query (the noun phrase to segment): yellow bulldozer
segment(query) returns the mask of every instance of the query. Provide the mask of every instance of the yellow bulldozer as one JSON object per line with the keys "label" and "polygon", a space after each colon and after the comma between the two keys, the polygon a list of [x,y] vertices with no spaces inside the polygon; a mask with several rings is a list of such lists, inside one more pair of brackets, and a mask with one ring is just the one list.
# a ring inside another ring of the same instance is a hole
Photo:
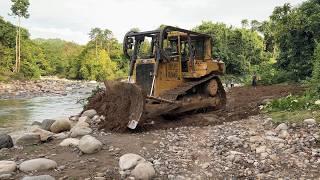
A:
{"label": "yellow bulldozer", "polygon": [[[108,120],[123,121],[115,126],[121,126],[125,125],[131,129],[135,129],[139,122],[145,119],[160,115],[167,116],[178,116],[187,112],[201,112],[220,109],[224,107],[226,103],[226,94],[219,76],[224,74],[225,66],[223,62],[212,58],[212,40],[210,36],[196,32],[170,26],[165,26],[160,29],[152,31],[140,32],[136,32],[130,31],[125,35],[123,43],[123,50],[124,54],[130,61],[129,76],[127,82],[117,82],[105,81],[106,89],[103,95],[96,97],[95,102],[99,101],[102,102],[91,106],[96,109],[98,113],[106,115]],[[113,113],[113,117],[109,116]]]}

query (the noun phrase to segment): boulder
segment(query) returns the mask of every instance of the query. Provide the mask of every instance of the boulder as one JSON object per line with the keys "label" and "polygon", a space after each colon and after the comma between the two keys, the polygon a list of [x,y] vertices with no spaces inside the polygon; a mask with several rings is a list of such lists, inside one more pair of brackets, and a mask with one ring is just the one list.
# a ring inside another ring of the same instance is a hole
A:
{"label": "boulder", "polygon": [[49,175],[42,175],[38,176],[27,176],[21,179],[24,180],[55,180],[55,178]]}
{"label": "boulder", "polygon": [[11,173],[15,171],[17,166],[15,162],[13,161],[0,161],[0,174],[2,174]]}
{"label": "boulder", "polygon": [[33,121],[31,125],[34,126],[41,126],[42,123],[38,121]]}
{"label": "boulder", "polygon": [[6,134],[0,134],[0,149],[5,148],[10,148],[14,146],[13,143],[11,136]]}
{"label": "boulder", "polygon": [[16,144],[19,145],[23,145],[21,146],[27,145],[31,145],[40,144],[41,142],[41,138],[39,134],[33,133],[29,133],[27,134],[26,134],[20,137],[16,140]]}
{"label": "boulder", "polygon": [[102,147],[102,143],[100,141],[93,137],[89,135],[86,135],[82,137],[79,142],[79,149],[84,153],[90,154],[100,151]]}
{"label": "boulder", "polygon": [[133,170],[132,169],[131,176],[135,177],[136,180],[148,180],[152,179],[155,175],[155,171],[153,167],[152,163],[148,162],[143,162],[139,163]]}
{"label": "boulder", "polygon": [[81,115],[83,117],[84,116],[88,116],[86,117],[92,118],[97,114],[96,110],[92,109],[84,111]]}
{"label": "boulder", "polygon": [[53,169],[57,167],[57,163],[54,161],[49,159],[43,158],[39,158],[37,159],[33,159],[25,161],[20,164],[19,169],[24,172],[35,171],[46,170]]}
{"label": "boulder", "polygon": [[66,139],[65,139],[58,145],[63,146],[79,146],[79,139],[73,138],[68,138]]}
{"label": "boulder", "polygon": [[74,127],[89,127],[90,125],[86,122],[80,121],[76,123]]}
{"label": "boulder", "polygon": [[87,135],[91,133],[92,133],[92,129],[88,127],[80,127],[76,126],[74,127],[70,130],[71,134],[71,137],[74,137]]}
{"label": "boulder", "polygon": [[54,133],[53,133],[49,131],[43,130],[45,129],[35,128],[36,129],[32,130],[32,132],[40,135],[41,142],[42,141],[46,141],[51,138],[53,137]]}
{"label": "boulder", "polygon": [[284,130],[288,130],[288,126],[284,123],[282,123],[278,125],[275,130],[278,131]]}
{"label": "boulder", "polygon": [[119,160],[119,164],[120,170],[126,170],[134,168],[137,164],[145,161],[145,159],[140,156],[136,154],[128,153],[129,154],[122,155]]}
{"label": "boulder", "polygon": [[70,120],[62,119],[58,119],[60,120],[56,120],[52,125],[51,124],[50,131],[54,133],[59,133],[65,131],[67,131],[71,129],[71,125],[69,121]]}
{"label": "boulder", "polygon": [[48,119],[44,119],[46,120],[43,120],[41,124],[41,128],[45,130],[50,131],[50,129],[51,125],[57,120]]}
{"label": "boulder", "polygon": [[313,125],[317,123],[315,119],[306,119],[305,118],[304,123],[308,125]]}

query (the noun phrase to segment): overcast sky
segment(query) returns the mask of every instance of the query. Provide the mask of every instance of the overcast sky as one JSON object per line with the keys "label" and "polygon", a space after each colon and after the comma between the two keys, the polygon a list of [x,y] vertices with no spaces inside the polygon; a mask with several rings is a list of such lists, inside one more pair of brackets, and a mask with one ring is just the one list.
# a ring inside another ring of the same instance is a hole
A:
{"label": "overcast sky", "polygon": [[[59,38],[84,44],[88,41],[88,33],[92,27],[108,28],[113,31],[114,35],[120,40],[130,28],[137,27],[141,30],[152,30],[156,28],[161,24],[178,26],[182,28],[190,29],[204,21],[224,22],[230,25],[240,26],[241,19],[255,19],[261,21],[267,19],[272,12],[275,6],[283,5],[284,3],[288,2],[295,6],[304,1],[302,0],[30,0],[30,18],[22,21],[22,26],[27,28],[31,34],[32,38]],[[9,16],[11,3],[11,0],[0,0],[0,16],[15,23],[15,19]]]}

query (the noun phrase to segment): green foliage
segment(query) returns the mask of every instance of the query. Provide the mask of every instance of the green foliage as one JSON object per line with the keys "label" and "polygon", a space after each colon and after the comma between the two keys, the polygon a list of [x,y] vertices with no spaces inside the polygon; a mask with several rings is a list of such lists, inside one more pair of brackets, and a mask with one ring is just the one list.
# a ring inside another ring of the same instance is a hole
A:
{"label": "green foliage", "polygon": [[270,24],[275,27],[277,27],[273,29],[274,38],[279,49],[279,55],[277,58],[277,64],[280,69],[288,72],[292,72],[290,79],[297,81],[305,79],[311,76],[312,72],[312,65],[313,53],[316,46],[315,42],[319,40],[320,36],[320,2],[317,0],[308,0],[303,3],[299,6],[295,8],[291,8],[290,4],[286,4],[280,7],[276,7],[273,13],[270,17]]}
{"label": "green foliage", "polygon": [[316,47],[314,51],[313,58],[313,67],[312,78],[314,82],[318,84],[320,79],[320,43],[317,43]]}
{"label": "green foliage", "polygon": [[13,14],[13,15],[21,17],[28,18],[29,16],[28,10],[29,4],[30,6],[29,0],[11,0],[13,4],[12,5],[11,10]]}
{"label": "green foliage", "polygon": [[271,112],[270,114],[272,118],[272,121],[277,124],[290,122],[291,123],[298,123],[298,124],[303,122],[303,120],[311,118],[313,118],[319,122],[320,122],[320,112],[318,111],[299,110],[297,111],[290,112],[286,111]]}
{"label": "green foliage", "polygon": [[[238,28],[228,27],[222,23],[215,23],[208,21],[210,22],[202,22],[202,24],[196,27],[194,30],[200,32],[211,35],[213,40],[213,50],[212,48],[213,57],[220,59],[224,61],[226,65],[226,71],[228,74],[243,75],[250,73],[251,66],[260,64],[261,62],[270,60],[265,54],[264,49],[263,37],[261,36],[255,31],[243,28]],[[245,19],[242,23],[246,26],[249,22]]]}
{"label": "green foliage", "polygon": [[84,79],[93,80],[97,80],[102,81],[108,79],[113,79],[116,77],[115,73],[117,69],[117,64],[111,60],[109,54],[104,50],[100,50],[98,53],[98,58],[95,57],[95,51],[91,50],[83,57],[83,61],[81,61],[81,66],[80,71],[81,75]]}

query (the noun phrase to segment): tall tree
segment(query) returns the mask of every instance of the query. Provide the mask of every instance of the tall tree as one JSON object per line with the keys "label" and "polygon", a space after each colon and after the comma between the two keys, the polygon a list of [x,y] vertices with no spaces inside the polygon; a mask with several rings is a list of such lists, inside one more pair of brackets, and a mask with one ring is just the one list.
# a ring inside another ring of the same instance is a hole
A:
{"label": "tall tree", "polygon": [[18,17],[18,26],[16,38],[16,64],[15,71],[18,72],[20,71],[21,57],[21,18],[29,18],[28,8],[30,4],[29,1],[30,0],[11,0],[13,4],[12,5],[11,7],[12,15]]}
{"label": "tall tree", "polygon": [[99,28],[95,27],[94,29],[93,27],[89,33],[89,36],[91,40],[91,41],[95,41],[95,49],[96,59],[99,59],[97,58],[98,56],[98,42],[100,39],[100,43],[103,35],[103,30],[102,30]]}
{"label": "tall tree", "polygon": [[241,22],[242,28],[248,28],[249,24],[249,23],[248,19],[243,19]]}

